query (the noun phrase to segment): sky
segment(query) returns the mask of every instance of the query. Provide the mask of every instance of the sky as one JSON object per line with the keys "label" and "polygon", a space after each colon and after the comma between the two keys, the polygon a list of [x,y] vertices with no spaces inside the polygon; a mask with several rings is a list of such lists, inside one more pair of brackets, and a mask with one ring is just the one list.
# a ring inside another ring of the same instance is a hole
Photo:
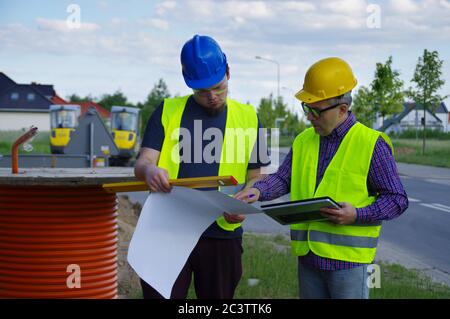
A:
{"label": "sky", "polygon": [[[292,96],[302,87],[304,76],[309,66],[321,59],[332,56],[343,58],[351,65],[360,85],[368,86],[373,79],[376,62],[384,62],[392,55],[394,69],[398,70],[406,88],[410,87],[416,64],[425,49],[438,51],[443,64],[443,78],[446,82],[438,93],[450,96],[450,0],[417,0],[367,1],[363,0],[307,1],[223,1],[201,0],[171,1],[41,0],[0,0],[0,70],[19,83],[35,82],[53,85],[60,96],[65,97],[73,93],[83,96],[90,94],[95,97],[121,90],[132,103],[143,102],[158,79],[163,77],[171,94],[185,95],[191,92],[183,80],[179,56],[183,44],[196,34],[209,35],[218,41],[227,56],[230,67],[230,97],[257,106],[261,98],[277,92],[277,63],[254,58],[258,56],[275,61],[280,65],[280,93],[291,109],[298,111],[301,104]],[[450,106],[450,99],[445,99],[446,104]]]}

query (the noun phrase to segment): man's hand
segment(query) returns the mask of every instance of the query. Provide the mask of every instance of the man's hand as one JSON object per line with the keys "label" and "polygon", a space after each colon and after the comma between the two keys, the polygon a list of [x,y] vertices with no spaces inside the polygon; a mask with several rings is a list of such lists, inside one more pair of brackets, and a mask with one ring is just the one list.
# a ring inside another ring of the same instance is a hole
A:
{"label": "man's hand", "polygon": [[356,209],[350,203],[342,202],[343,203],[339,203],[342,207],[338,209],[332,208],[321,208],[320,211],[322,215],[323,216],[328,217],[330,221],[336,224],[344,225],[353,224],[356,220],[357,215],[356,214]]}
{"label": "man's hand", "polygon": [[236,223],[240,223],[244,221],[245,219],[245,215],[239,214],[229,214],[225,212],[223,214],[224,218],[228,223],[232,224]]}
{"label": "man's hand", "polygon": [[247,203],[252,203],[258,200],[260,196],[260,191],[256,188],[248,188],[241,191],[234,195],[234,198],[243,201]]}
{"label": "man's hand", "polygon": [[[251,203],[257,201],[260,195],[260,191],[258,189],[254,188],[249,188],[241,191],[234,195],[234,198],[243,201],[247,203]],[[225,219],[228,223],[239,223],[245,220],[245,215],[239,214],[232,214],[224,213],[223,215]]]}
{"label": "man's hand", "polygon": [[167,193],[171,191],[172,187],[169,183],[169,181],[168,172],[164,169],[158,167],[154,167],[153,169],[146,172],[145,175],[145,181],[149,187],[152,193],[153,192],[163,192]]}
{"label": "man's hand", "polygon": [[154,149],[142,147],[140,151],[139,155],[136,161],[134,172],[137,179],[146,183],[149,187],[152,192],[171,192],[172,187],[169,182],[168,172],[164,169],[158,167],[157,164],[159,160],[160,152]]}

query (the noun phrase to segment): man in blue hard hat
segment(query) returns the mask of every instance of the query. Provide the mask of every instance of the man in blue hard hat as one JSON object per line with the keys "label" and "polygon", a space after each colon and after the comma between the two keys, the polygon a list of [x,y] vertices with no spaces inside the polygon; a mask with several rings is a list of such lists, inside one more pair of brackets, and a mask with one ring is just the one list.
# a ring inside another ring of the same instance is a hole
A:
{"label": "man in blue hard hat", "polygon": [[[228,98],[228,84],[230,73],[226,56],[216,41],[210,37],[196,35],[184,44],[181,53],[182,74],[187,86],[193,90],[193,94],[174,98],[166,98],[153,113],[148,121],[141,148],[135,167],[135,174],[138,179],[146,182],[152,192],[170,192],[169,179],[208,176],[233,176],[242,185],[249,187],[261,176],[261,168],[270,164],[264,139],[259,139],[258,130],[261,126],[255,110],[252,106],[240,103]],[[242,274],[242,228],[240,223],[245,219],[244,215],[224,214],[204,231],[173,286],[171,298],[186,299],[193,273],[196,294],[198,298],[230,299],[233,295]],[[141,279],[144,298],[163,298],[160,294],[148,284]],[[180,133],[187,130],[191,135],[200,128],[202,136],[210,136],[209,139],[185,141],[185,136]],[[206,155],[210,149],[211,131],[216,139],[221,135],[220,142],[211,156]],[[255,132],[245,136],[245,143],[233,143],[235,136],[232,132]],[[186,151],[186,146],[190,146],[190,151]],[[172,152],[174,148],[181,151]],[[183,148],[178,147],[183,143]]]}

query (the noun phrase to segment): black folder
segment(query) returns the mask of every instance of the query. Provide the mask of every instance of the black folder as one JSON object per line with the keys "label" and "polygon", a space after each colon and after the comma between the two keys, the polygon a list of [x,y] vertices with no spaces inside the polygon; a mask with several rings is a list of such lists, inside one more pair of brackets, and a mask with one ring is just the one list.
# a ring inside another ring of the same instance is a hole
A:
{"label": "black folder", "polygon": [[293,201],[271,204],[261,206],[261,209],[269,216],[281,224],[285,225],[317,221],[329,220],[320,214],[319,209],[326,207],[333,208],[341,208],[339,204],[329,197],[319,197],[310,199]]}

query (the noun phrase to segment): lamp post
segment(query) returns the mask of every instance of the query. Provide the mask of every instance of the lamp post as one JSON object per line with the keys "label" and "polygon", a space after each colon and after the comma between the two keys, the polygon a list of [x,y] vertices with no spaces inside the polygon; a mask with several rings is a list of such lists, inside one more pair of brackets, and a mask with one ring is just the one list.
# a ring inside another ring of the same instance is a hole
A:
{"label": "lamp post", "polygon": [[276,64],[277,68],[277,103],[280,97],[280,65],[278,61],[261,57],[262,56],[255,56],[256,59],[263,60]]}

